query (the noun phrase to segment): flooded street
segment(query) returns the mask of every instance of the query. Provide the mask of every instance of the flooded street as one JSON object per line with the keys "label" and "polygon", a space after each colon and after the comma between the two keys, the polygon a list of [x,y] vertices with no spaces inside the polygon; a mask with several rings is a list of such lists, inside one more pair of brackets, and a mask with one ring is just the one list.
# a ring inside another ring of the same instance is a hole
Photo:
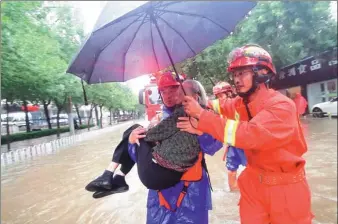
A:
{"label": "flooded street", "polygon": [[[55,154],[39,157],[35,159],[3,167],[1,171],[1,223],[8,224],[41,224],[45,223],[66,224],[102,224],[106,223],[113,224],[123,224],[145,223],[147,189],[138,180],[136,168],[126,178],[131,189],[126,193],[108,196],[101,199],[93,199],[91,193],[84,190],[85,185],[94,178],[102,173],[111,160],[112,150],[118,143],[123,132],[130,123],[119,126],[112,133],[106,133],[89,141],[82,142],[70,148],[60,151]],[[302,120],[309,150],[305,157],[307,161],[306,169],[308,179],[312,192],[313,211],[316,217],[314,223],[330,224],[337,223],[337,119],[306,119]],[[212,157],[206,157],[214,190],[212,194],[213,200],[213,210],[210,214],[210,224],[231,223],[239,223],[238,204],[239,193],[228,193],[227,178],[225,170],[225,164],[222,160],[223,150]]]}

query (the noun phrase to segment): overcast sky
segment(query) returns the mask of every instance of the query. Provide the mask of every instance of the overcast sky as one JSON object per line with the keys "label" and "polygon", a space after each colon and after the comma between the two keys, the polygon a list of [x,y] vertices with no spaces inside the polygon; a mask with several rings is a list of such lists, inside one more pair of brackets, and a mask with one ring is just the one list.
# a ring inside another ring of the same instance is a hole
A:
{"label": "overcast sky", "polygon": [[[103,8],[106,4],[106,1],[74,1],[70,3],[75,7],[79,8],[82,14],[84,23],[84,29],[86,33],[90,33],[93,28]],[[115,1],[109,3],[111,7],[113,11],[114,16],[113,17],[117,18],[121,16],[134,9],[148,1]]]}
{"label": "overcast sky", "polygon": [[[75,7],[79,8],[82,14],[82,18],[84,22],[84,30],[86,34],[89,34],[92,30],[102,10],[106,3],[106,1],[74,1],[70,3]],[[117,18],[145,3],[147,1],[115,1],[110,3],[111,5],[116,6],[116,11],[113,15]],[[126,83],[133,91],[136,94],[138,94],[139,90],[144,87],[144,85],[148,83],[150,77],[146,76],[144,76],[131,80]]]}

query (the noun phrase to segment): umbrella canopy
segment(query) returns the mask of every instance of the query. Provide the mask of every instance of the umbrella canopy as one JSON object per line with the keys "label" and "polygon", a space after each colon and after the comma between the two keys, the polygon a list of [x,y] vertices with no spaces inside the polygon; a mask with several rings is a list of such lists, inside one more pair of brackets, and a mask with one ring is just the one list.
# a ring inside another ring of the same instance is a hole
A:
{"label": "umbrella canopy", "polygon": [[[216,41],[229,35],[243,18],[256,4],[255,2],[232,1],[151,1],[135,9],[113,21],[103,24],[112,13],[108,10],[103,10],[96,24],[99,24],[87,39],[66,72],[74,74],[90,84],[94,83],[113,82],[123,82],[141,75],[155,72],[194,56],[201,51]],[[107,7],[115,2],[109,2]]]}

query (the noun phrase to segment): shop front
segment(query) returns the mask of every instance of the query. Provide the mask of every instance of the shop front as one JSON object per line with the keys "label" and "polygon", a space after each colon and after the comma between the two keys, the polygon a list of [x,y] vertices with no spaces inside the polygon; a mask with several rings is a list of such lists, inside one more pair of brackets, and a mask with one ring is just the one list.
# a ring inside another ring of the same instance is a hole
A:
{"label": "shop front", "polygon": [[282,68],[272,83],[272,87],[291,98],[298,92],[302,94],[307,99],[309,108],[318,103],[325,102],[337,96],[337,49],[336,47],[317,55],[306,58],[295,63]]}

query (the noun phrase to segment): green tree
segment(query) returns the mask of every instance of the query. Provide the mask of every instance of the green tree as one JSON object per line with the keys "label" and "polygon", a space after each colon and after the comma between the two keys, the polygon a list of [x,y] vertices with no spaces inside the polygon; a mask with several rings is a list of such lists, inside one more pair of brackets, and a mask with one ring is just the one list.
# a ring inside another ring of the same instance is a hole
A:
{"label": "green tree", "polygon": [[[68,5],[63,5],[56,2],[53,6],[49,5],[44,2],[4,2],[1,8],[2,30],[2,42],[1,79],[2,83],[1,88],[3,94],[2,97],[12,101],[22,101],[25,106],[28,102],[42,103],[45,110],[45,115],[50,129],[51,127],[48,110],[48,105],[53,101],[58,103],[60,108],[61,103],[59,98],[60,92],[60,86],[63,86],[59,76],[61,75],[61,79],[69,80],[64,73],[70,60],[80,45],[80,42],[83,38],[83,31],[81,23],[73,9]],[[79,97],[79,89],[80,85],[76,85],[77,94],[73,93],[76,104],[82,103]],[[27,131],[31,131],[30,130],[26,105],[26,117]]]}
{"label": "green tree", "polygon": [[293,2],[291,1],[287,2],[277,1],[275,2],[259,2],[249,15],[237,26],[233,34],[209,47],[195,57],[186,61],[183,65],[183,70],[189,75],[198,79],[204,84],[208,92],[211,92],[212,86],[209,77],[215,82],[222,80],[229,81],[227,71],[226,73],[227,64],[226,59],[231,50],[248,43],[257,43],[269,51],[272,55],[277,71],[282,67],[308,56],[310,56],[337,45],[337,25],[336,20],[333,20],[330,14],[330,2]]}
{"label": "green tree", "polygon": [[57,54],[58,50],[58,43],[53,39],[48,31],[48,28],[39,21],[43,17],[44,13],[43,7],[41,2],[6,2],[2,4],[2,11],[1,15],[2,19],[2,57],[1,64],[2,68],[1,73],[2,89],[3,97],[11,101],[17,100],[21,100],[25,106],[27,131],[29,132],[30,128],[28,120],[27,109],[27,105],[28,101],[38,101],[42,91],[45,87],[44,78],[45,77],[59,69],[59,64],[60,60]]}

